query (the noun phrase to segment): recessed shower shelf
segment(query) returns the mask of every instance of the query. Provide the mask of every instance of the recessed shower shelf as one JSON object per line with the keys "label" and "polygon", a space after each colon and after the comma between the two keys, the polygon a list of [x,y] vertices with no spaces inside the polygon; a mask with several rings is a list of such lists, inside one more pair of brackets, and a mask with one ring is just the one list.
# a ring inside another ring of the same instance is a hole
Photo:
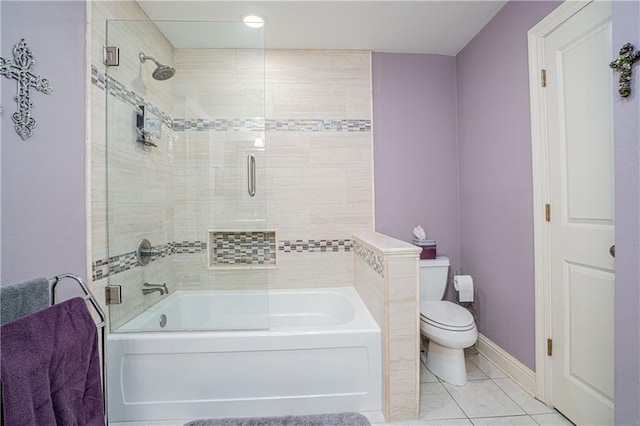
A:
{"label": "recessed shower shelf", "polygon": [[273,268],[277,266],[277,244],[276,231],[270,230],[209,230],[208,235],[208,265],[210,269],[258,269]]}

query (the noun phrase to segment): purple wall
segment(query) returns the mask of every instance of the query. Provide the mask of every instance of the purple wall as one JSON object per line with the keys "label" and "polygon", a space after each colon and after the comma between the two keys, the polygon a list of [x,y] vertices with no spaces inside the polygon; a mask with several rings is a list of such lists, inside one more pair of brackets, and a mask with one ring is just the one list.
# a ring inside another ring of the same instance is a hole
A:
{"label": "purple wall", "polygon": [[450,256],[453,271],[460,265],[458,180],[456,136],[455,59],[449,56],[409,54],[374,53],[372,60],[375,193],[375,209],[376,231],[380,232],[404,241],[410,242],[413,236],[412,230],[417,225],[423,226],[428,237],[437,241],[439,254]]}
{"label": "purple wall", "polygon": [[476,307],[479,331],[530,368],[535,370],[534,275],[531,155],[527,31],[558,6],[561,2],[509,2],[456,57],[458,97],[458,131],[461,211],[461,255],[464,272],[474,276],[477,287]]}
{"label": "purple wall", "polygon": [[[615,359],[615,424],[620,425],[640,424],[640,332],[640,246],[640,81],[640,66],[636,62],[631,96],[623,100],[617,94],[617,78],[612,79],[612,90],[616,91],[614,110],[616,222],[616,244]],[[636,1],[615,1],[613,5],[613,31],[614,49],[616,53],[625,42],[631,42],[636,48],[640,47],[640,4]]]}
{"label": "purple wall", "polygon": [[85,170],[85,90],[87,78],[85,74],[85,35],[86,9],[84,1],[53,2],[7,1],[1,3],[1,57],[13,58],[12,47],[24,37],[31,48],[35,59],[35,72],[50,79],[55,91],[48,95],[36,92],[32,95],[32,116],[38,121],[32,137],[23,142],[14,130],[11,115],[16,109],[16,82],[1,76],[2,96],[1,136],[2,140],[1,175],[1,202],[2,212],[1,235],[2,253],[0,282],[8,283],[40,276],[48,277],[70,271],[86,277],[87,257]]}

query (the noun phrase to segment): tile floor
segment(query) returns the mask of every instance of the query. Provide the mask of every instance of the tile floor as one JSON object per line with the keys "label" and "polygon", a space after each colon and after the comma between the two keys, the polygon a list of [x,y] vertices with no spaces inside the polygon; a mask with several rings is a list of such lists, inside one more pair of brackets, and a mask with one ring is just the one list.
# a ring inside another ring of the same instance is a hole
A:
{"label": "tile floor", "polygon": [[371,423],[399,426],[428,425],[458,426],[489,425],[573,425],[564,416],[532,397],[500,369],[485,357],[471,349],[466,352],[466,360],[468,384],[462,388],[442,382],[429,371],[425,366],[421,364],[420,416],[419,420],[386,423],[370,416]]}
{"label": "tile floor", "polygon": [[[471,349],[466,352],[467,373],[469,382],[465,387],[457,387],[442,382],[429,371],[425,366],[421,364],[420,415],[419,420],[400,421],[386,423],[381,412],[370,412],[364,413],[373,425],[402,426],[434,425],[441,426],[502,425],[572,425],[572,423],[556,411],[532,397],[487,358]],[[165,421],[110,423],[110,426],[182,426],[189,420]]]}

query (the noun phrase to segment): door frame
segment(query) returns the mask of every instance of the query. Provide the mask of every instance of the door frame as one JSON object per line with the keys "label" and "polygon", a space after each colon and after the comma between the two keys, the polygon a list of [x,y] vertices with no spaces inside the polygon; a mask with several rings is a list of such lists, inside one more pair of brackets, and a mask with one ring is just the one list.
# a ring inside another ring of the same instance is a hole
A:
{"label": "door frame", "polygon": [[531,29],[528,33],[528,46],[531,132],[533,200],[534,248],[535,318],[535,348],[536,398],[551,406],[551,362],[547,354],[547,338],[551,337],[552,325],[550,266],[551,262],[551,236],[549,223],[545,219],[545,204],[550,203],[548,130],[546,100],[546,92],[541,83],[541,70],[546,68],[544,56],[544,39],[563,23],[594,0],[578,1],[566,1]]}

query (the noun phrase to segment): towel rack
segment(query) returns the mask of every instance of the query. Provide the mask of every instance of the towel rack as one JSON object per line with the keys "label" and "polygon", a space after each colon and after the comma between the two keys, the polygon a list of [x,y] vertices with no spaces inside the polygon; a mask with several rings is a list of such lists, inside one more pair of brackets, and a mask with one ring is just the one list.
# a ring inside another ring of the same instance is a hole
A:
{"label": "towel rack", "polygon": [[49,279],[50,285],[51,305],[56,305],[56,298],[55,289],[58,283],[65,279],[70,279],[76,282],[80,286],[84,293],[83,299],[90,302],[100,318],[100,322],[96,324],[96,327],[101,329],[104,331],[106,324],[106,318],[105,314],[84,282],[82,278],[74,274],[66,273],[67,274],[62,274]]}
{"label": "towel rack", "polygon": [[[106,338],[105,334],[106,326],[106,315],[87,286],[82,278],[74,274],[66,273],[48,279],[50,288],[50,306],[56,305],[56,294],[55,289],[60,282],[66,279],[74,280],[84,293],[82,299],[89,302],[93,307],[97,314],[100,320],[95,326],[100,329],[101,351],[100,363],[102,376],[102,381],[103,401],[105,417],[105,424],[107,424],[106,377],[106,365],[105,361],[106,351]],[[0,403],[0,425],[4,425],[4,418],[1,400]],[[0,382],[0,397],[2,392]]]}
{"label": "towel rack", "polygon": [[56,305],[56,297],[55,288],[62,280],[69,279],[75,281],[84,293],[83,300],[90,302],[99,317],[100,321],[95,325],[100,331],[100,364],[102,376],[103,404],[105,416],[105,425],[108,425],[107,418],[108,418],[107,411],[106,366],[105,358],[106,356],[106,337],[105,333],[106,327],[106,315],[95,299],[93,295],[86,285],[83,279],[75,274],[65,273],[49,279],[50,285],[51,305]]}

